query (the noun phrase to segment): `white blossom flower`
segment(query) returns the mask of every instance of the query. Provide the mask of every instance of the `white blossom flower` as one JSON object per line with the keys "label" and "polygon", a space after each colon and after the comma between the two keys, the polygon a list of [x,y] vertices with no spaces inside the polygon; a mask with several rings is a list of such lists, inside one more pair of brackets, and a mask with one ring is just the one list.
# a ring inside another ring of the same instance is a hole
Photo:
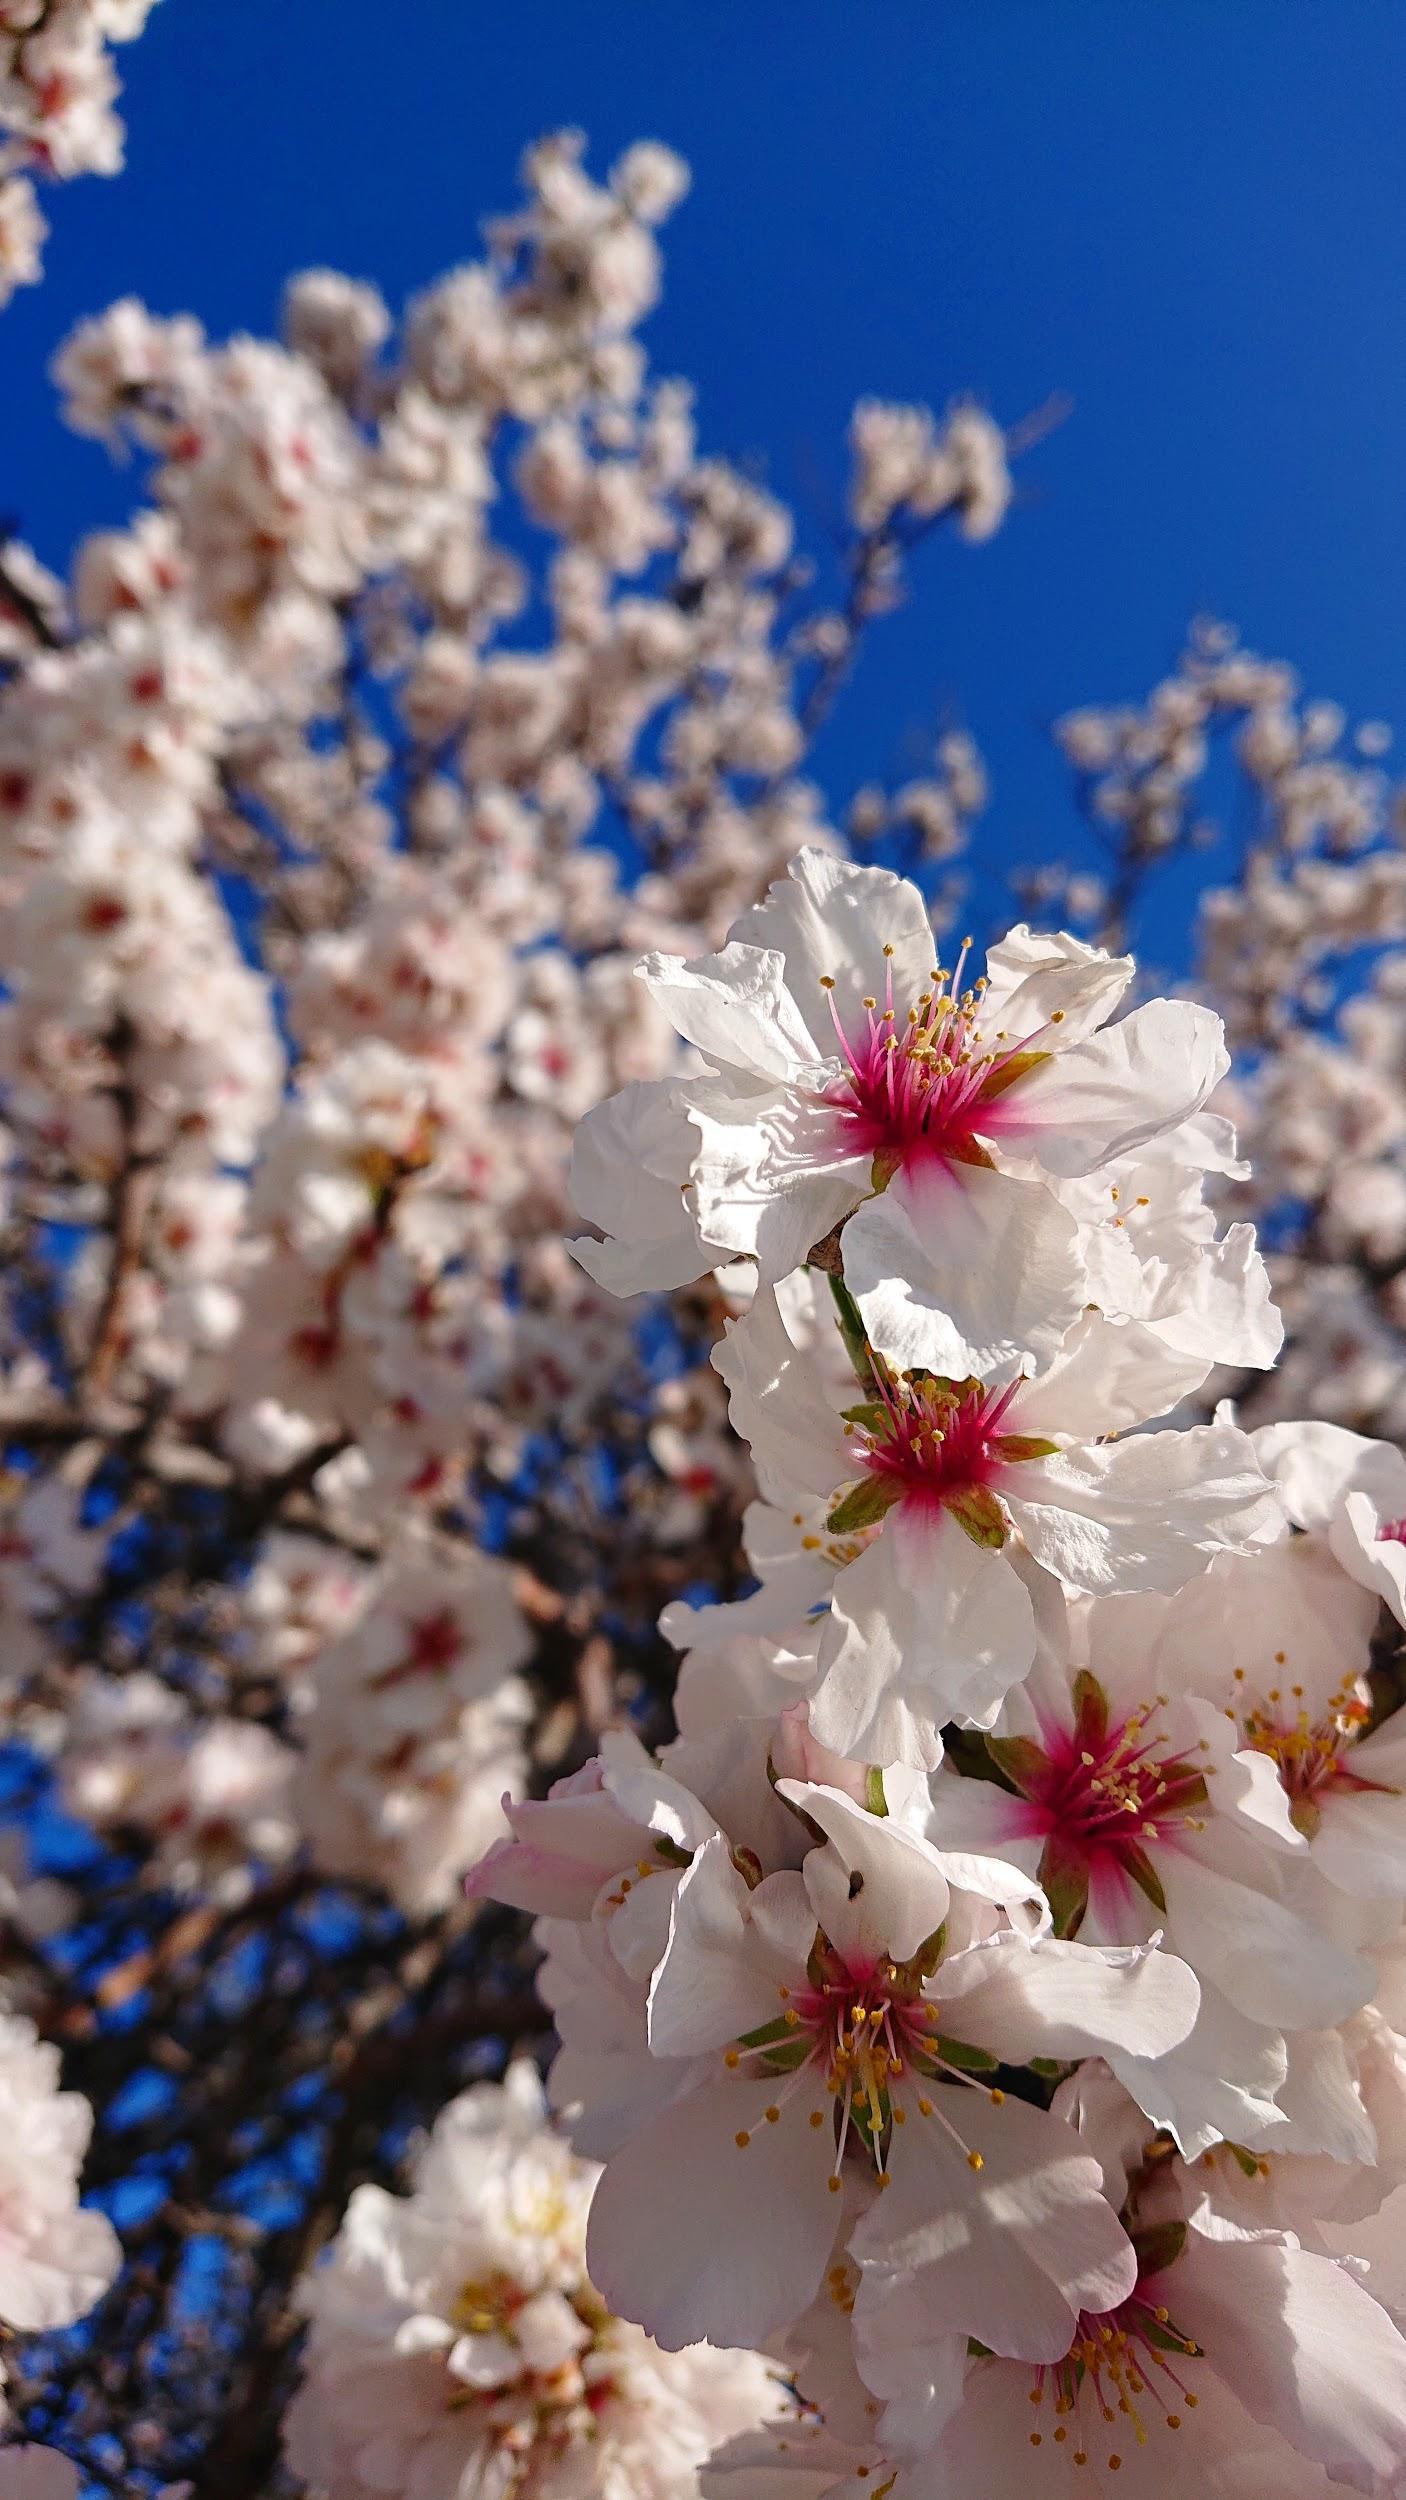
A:
{"label": "white blossom flower", "polygon": [[77,2204],[77,2177],[92,2128],[92,2110],[80,2094],[59,2089],[58,2051],[38,2038],[33,2023],[4,2013],[0,2018],[0,2317],[11,2331],[30,2332],[67,2326],[83,2315],[108,2288],[117,2271],[121,2255],[113,2228],[103,2215]]}
{"label": "white blossom flower", "polygon": [[585,2275],[584,2244],[593,2173],[547,2126],[535,2073],[519,2064],[502,2086],[476,2085],[443,2110],[418,2161],[408,2198],[365,2185],[355,2191],[328,2260],[304,2282],[303,2301],[312,2321],[301,2385],[284,2423],[290,2466],[330,2500],[355,2500],[392,2490],[423,2500],[459,2500],[469,2487],[502,2500],[694,2500],[697,2467],[715,2444],[775,2410],[783,2393],[761,2357],[735,2351],[666,2353],[609,2311]]}

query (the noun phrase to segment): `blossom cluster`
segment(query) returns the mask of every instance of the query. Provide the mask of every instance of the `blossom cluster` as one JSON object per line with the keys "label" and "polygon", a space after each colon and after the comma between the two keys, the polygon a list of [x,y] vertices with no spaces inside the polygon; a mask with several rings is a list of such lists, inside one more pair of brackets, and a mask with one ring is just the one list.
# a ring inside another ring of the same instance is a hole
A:
{"label": "blossom cluster", "polygon": [[665,2350],[610,2312],[585,2273],[585,2240],[595,2167],[574,2154],[548,2122],[535,2069],[519,2061],[501,2085],[477,2084],[443,2109],[416,2161],[409,2195],[397,2198],[370,2184],[355,2190],[329,2259],[307,2279],[302,2297],[311,2322],[300,2388],[284,2421],[287,2457],[310,2491],[333,2500],[370,2500],[386,2491],[431,2500],[472,2491],[530,2500],[696,2500],[698,2468],[716,2446],[760,2428],[781,2401],[780,2379],[759,2357],[712,2349]]}
{"label": "blossom cluster", "polygon": [[686,1072],[627,1090],[583,1121],[575,1157],[584,1267],[618,1293],[716,1270],[735,1311],[714,1356],[758,1480],[746,1527],[752,1594],[664,1615],[680,1650],[676,1738],[655,1754],[623,1727],[543,1799],[517,1805],[474,1885],[533,1914],[559,2046],[550,2092],[577,2149],[599,2163],[587,2257],[602,2297],[663,2344],[764,2347],[787,2369],[801,2412],[727,2443],[703,2474],[707,2494],[1089,2494],[1397,2492],[1406,2487],[1406,2369],[1396,2192],[1406,2183],[1405,1744],[1370,1675],[1379,1617],[1406,1624],[1406,1460],[1331,1424],[1176,1420],[1215,1370],[1272,1366],[1281,1335],[1252,1228],[1220,1224],[1207,1190],[1241,1167],[1217,1095],[1229,1068],[1218,1018],[1183,999],[1129,1001],[1133,960],[1019,925],[976,968],[965,946],[944,964],[919,892],[887,871],[805,851],[709,957],[644,956],[639,975],[695,1055]]}
{"label": "blossom cluster", "polygon": [[[989,536],[1009,494],[1001,431],[983,412],[863,411],[855,429],[855,599],[800,619],[790,517],[776,500],[696,445],[687,387],[651,378],[634,334],[661,282],[656,230],[688,186],[680,159],[642,142],[596,182],[572,132],[528,152],[525,208],[488,228],[486,253],[416,298],[398,329],[374,288],[321,270],[289,285],[283,342],[211,342],[191,317],[157,319],[131,298],[79,327],[54,364],[70,423],[143,462],[149,500],[128,526],[89,537],[65,586],[17,544],[0,558],[0,1019],[10,1284],[1,1421],[26,1458],[0,1563],[8,1721],[53,1758],[66,1805],[107,1836],[142,1849],[151,1881],[233,1903],[264,1873],[302,1862],[384,1887],[412,1917],[442,1912],[527,1776],[532,1630],[510,1569],[484,1550],[486,1505],[510,1501],[516,1551],[532,1550],[539,1620],[579,1457],[612,1436],[627,1448],[646,1555],[669,1554],[742,1494],[721,1388],[688,1334],[663,1379],[642,1366],[634,1318],[565,1254],[572,1124],[612,1090],[661,1080],[682,1046],[630,969],[640,946],[708,946],[802,841],[841,849],[797,767],[863,614],[891,599],[908,539],[938,523]],[[156,1571],[141,1637],[103,1630],[112,1554],[134,1519],[221,1500],[230,1522],[214,1566]],[[895,802],[936,862],[981,803],[980,764],[953,732],[933,773]],[[539,583],[490,523],[509,488],[554,550]],[[524,1462],[548,1443],[555,1463],[525,1498]],[[593,837],[608,825],[641,855],[631,867]],[[521,628],[539,602],[549,621],[538,648]]]}
{"label": "blossom cluster", "polygon": [[133,40],[142,32],[155,0],[0,0],[0,308],[18,287],[36,282],[41,274],[41,251],[48,231],[32,178],[66,179],[86,173],[113,175],[123,163],[123,128],[114,106],[121,88],[107,47]]}

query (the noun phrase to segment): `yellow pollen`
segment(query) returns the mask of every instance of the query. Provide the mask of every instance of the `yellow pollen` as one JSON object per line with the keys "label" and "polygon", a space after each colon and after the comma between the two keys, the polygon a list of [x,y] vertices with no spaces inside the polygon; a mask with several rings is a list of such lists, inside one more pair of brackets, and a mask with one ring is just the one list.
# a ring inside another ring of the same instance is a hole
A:
{"label": "yellow pollen", "polygon": [[779,2106],[775,2105],[768,2105],[764,2112],[764,2116],[767,2123],[774,2124],[778,2122],[781,2114]]}
{"label": "yellow pollen", "polygon": [[836,2193],[840,2191],[842,2183],[840,2177],[836,2174],[832,2174],[827,2181],[828,2192]]}
{"label": "yellow pollen", "polygon": [[969,2167],[974,2171],[979,2172],[984,2169],[984,2156],[979,2152],[974,2150],[969,2152],[967,2156]]}
{"label": "yellow pollen", "polygon": [[815,2110],[809,2114],[809,2123],[812,2128],[819,2128],[824,2122],[824,2113],[820,2110]]}
{"label": "yellow pollen", "polygon": [[739,2149],[745,2149],[750,2143],[751,2139],[750,2132],[745,2129],[737,2131],[734,2140]]}
{"label": "yellow pollen", "polygon": [[741,2061],[740,2054],[736,2049],[729,2049],[725,2054],[725,2065],[730,2069],[735,2069],[739,2066]]}

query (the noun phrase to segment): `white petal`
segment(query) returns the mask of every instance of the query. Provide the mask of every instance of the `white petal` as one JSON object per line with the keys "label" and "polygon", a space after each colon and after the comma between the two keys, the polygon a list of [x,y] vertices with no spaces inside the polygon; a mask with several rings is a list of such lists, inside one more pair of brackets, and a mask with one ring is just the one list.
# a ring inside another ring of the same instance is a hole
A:
{"label": "white petal", "polygon": [[721,1833],[702,1849],[680,1883],[674,1900],[668,1947],[652,1981],[649,2003],[649,2044],[656,2056],[679,2058],[722,2047],[764,2023],[774,2021],[782,2009],[779,1987],[802,1976],[816,1924],[799,1877],[787,1872],[770,1877],[754,1894],[732,1864],[728,1840]]}
{"label": "white petal", "polygon": [[1162,1129],[1184,1121],[1201,1106],[1228,1070],[1221,1020],[1208,1010],[1187,1002],[1158,999],[1141,1006],[1119,1022],[1059,1053],[1020,1082],[1021,1143],[1053,1174],[1074,1177],[1131,1152]]}
{"label": "white petal", "polygon": [[873,1545],[838,1576],[818,1655],[820,1678],[811,1701],[811,1725],[822,1742],[850,1758],[935,1768],[941,1757],[940,1727],[949,1717],[989,1718],[1005,1692],[1027,1671],[1035,1647],[1029,1593],[1004,1553],[982,1549],[946,1516],[910,1520],[901,1510],[890,1513]]}
{"label": "white petal", "polygon": [[[811,2110],[829,2104],[824,2088],[792,2090],[775,2125],[762,2116],[774,2083],[750,2084],[730,2075],[694,2091],[656,2117],[609,2161],[597,2185],[589,2216],[587,2262],[591,2282],[617,2315],[635,2319],[669,2351],[706,2339],[725,2345],[758,2346],[796,2318],[814,2296],[833,2248],[837,2202],[825,2188],[835,2149],[830,2129],[809,2124]],[[735,2142],[739,2131],[751,2135],[745,2148]]]}
{"label": "white petal", "polygon": [[1136,2276],[1136,2259],[1102,2190],[1102,2171],[1064,2122],[1015,2098],[993,2108],[983,2093],[936,2087],[963,2141],[983,2162],[977,2171],[938,2119],[912,2114],[891,2157],[892,2184],[856,2226],[851,2249],[863,2268],[855,2315],[859,2334],[881,2340],[885,2317],[894,2313],[926,2334],[966,2333],[997,2352],[1032,2361],[1055,2361],[1067,2352],[1078,2310],[1111,2308],[1128,2295]]}
{"label": "white petal", "polygon": [[[833,1056],[836,1040],[828,1002],[831,996],[847,1030],[862,1020],[865,996],[883,1000],[891,971],[896,1002],[904,1009],[928,986],[935,961],[935,939],[919,889],[884,868],[860,865],[815,849],[805,849],[791,861],[788,875],[773,883],[763,901],[742,915],[730,934],[750,946],[776,950],[784,959],[790,998],[809,1029],[813,1049],[821,1056]],[[833,991],[822,988],[824,979],[834,983]]]}
{"label": "white petal", "polygon": [[872,1340],[901,1368],[920,1365],[957,1378],[989,1370],[1013,1356],[1050,1356],[1078,1315],[1086,1295],[1076,1222],[1044,1185],[976,1167],[933,1167],[895,1177],[886,1192],[859,1208],[843,1233],[845,1279],[859,1304]]}
{"label": "white petal", "polygon": [[955,2035],[988,2049],[1003,2061],[1022,2065],[1037,2056],[1062,2060],[1120,2050],[1136,2057],[1160,2057],[1190,2036],[1200,2004],[1196,1977],[1184,1962],[1150,1947],[1098,1947],[1050,1938],[1029,1943],[1015,1936],[1003,1936],[959,1954],[942,1966],[941,1987],[945,2026]]}
{"label": "white petal", "polygon": [[1122,1590],[1176,1590],[1205,1567],[1214,1551],[1268,1543],[1283,1531],[1282,1512],[1256,1464],[1246,1436],[1225,1424],[1141,1434],[1109,1446],[1066,1450],[1027,1471],[1014,1470],[1004,1497],[1035,1559],[1072,1586],[1092,1594]]}
{"label": "white petal", "polygon": [[697,1140],[676,1087],[637,1082],[587,1113],[576,1128],[572,1150],[569,1190],[577,1211],[607,1236],[602,1242],[583,1237],[569,1245],[579,1265],[605,1290],[622,1296],[668,1289],[698,1277],[717,1262],[701,1240],[691,1204],[683,1192]]}
{"label": "white petal", "polygon": [[791,1780],[781,1780],[779,1791],[827,1834],[829,1845],[809,1852],[801,1872],[819,1925],[843,1954],[908,1959],[944,1923],[950,1903],[950,1887],[938,1855],[924,1840],[888,1819],[868,1812],[837,1789]]}
{"label": "white petal", "polygon": [[1014,1041],[1026,1039],[1060,1016],[1045,1046],[1061,1050],[1075,1044],[1104,1023],[1125,994],[1135,968],[1132,956],[1112,956],[1065,933],[1035,933],[1021,922],[989,951],[986,964],[987,986],[982,1009],[982,1031],[993,1035],[1003,1027]]}
{"label": "white petal", "polygon": [[765,1491],[781,1501],[788,1490],[808,1490],[820,1496],[835,1492],[854,1474],[837,1405],[830,1400],[818,1370],[796,1353],[773,1292],[764,1288],[746,1315],[731,1324],[713,1354],[713,1365],[729,1388],[729,1412],[736,1429],[750,1445]]}
{"label": "white petal", "polygon": [[1183,2254],[1163,2280],[1178,2323],[1204,2347],[1211,2365],[1227,2380],[1254,2418],[1281,2431],[1295,2449],[1343,2477],[1399,2475],[1406,2460],[1406,2343],[1385,2313],[1349,2272],[1330,2259],[1270,2241],[1208,2241],[1192,2231]]}

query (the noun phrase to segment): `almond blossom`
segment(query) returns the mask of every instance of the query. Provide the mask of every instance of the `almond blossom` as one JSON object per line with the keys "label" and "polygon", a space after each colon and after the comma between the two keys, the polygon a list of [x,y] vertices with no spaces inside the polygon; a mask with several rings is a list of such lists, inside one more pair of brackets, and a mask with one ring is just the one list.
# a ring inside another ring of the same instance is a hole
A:
{"label": "almond blossom", "polygon": [[1224,1547],[1251,1547],[1278,1534],[1283,1518],[1243,1434],[1223,1424],[1116,1439],[1116,1433],[1160,1404],[1159,1362],[1112,1325],[1080,1322],[1044,1374],[958,1378],[898,1369],[866,1341],[858,1393],[847,1399],[792,1342],[775,1297],[763,1294],[716,1351],[734,1422],[751,1446],[763,1490],[781,1512],[810,1498],[824,1505],[824,1532],[813,1544],[832,1567],[829,1619],[820,1636],[813,1713],[818,1734],[842,1754],[936,1763],[936,1730],[949,1715],[982,1720],[1031,1666],[1035,1640],[1029,1571],[1046,1570],[1084,1592],[1180,1587]]}
{"label": "almond blossom", "polygon": [[693,2499],[696,2469],[713,2446],[776,2409],[784,2392],[760,2356],[702,2348],[669,2354],[611,2313],[585,2274],[584,2240],[593,2173],[548,2128],[534,2072],[519,2062],[501,2086],[479,2084],[445,2107],[418,2159],[410,2196],[396,2199],[369,2185],[355,2191],[333,2250],[302,2287],[312,2324],[301,2386],[284,2424],[288,2461],[315,2491],[341,2496],[403,2490],[421,2500],[456,2500],[469,2488],[532,2500]]}

